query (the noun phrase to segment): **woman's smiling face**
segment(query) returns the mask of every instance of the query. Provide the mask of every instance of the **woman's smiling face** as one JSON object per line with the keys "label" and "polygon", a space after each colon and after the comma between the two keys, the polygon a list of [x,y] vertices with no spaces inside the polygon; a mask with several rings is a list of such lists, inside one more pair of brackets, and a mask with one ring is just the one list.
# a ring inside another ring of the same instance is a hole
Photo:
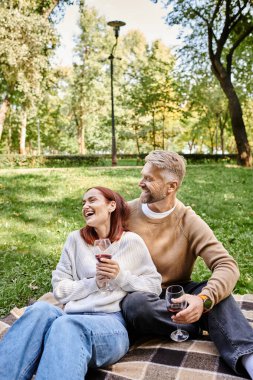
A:
{"label": "woman's smiling face", "polygon": [[88,226],[95,228],[105,226],[110,226],[110,217],[111,213],[115,208],[115,201],[108,201],[98,189],[92,188],[85,193],[83,199],[83,205],[82,212]]}

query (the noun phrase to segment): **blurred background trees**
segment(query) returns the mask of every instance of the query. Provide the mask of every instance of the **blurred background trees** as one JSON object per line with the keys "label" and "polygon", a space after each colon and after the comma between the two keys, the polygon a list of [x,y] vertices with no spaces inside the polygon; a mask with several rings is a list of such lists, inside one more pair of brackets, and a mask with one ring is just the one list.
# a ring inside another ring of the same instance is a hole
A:
{"label": "blurred background trees", "polygon": [[220,86],[227,100],[230,119],[233,133],[238,153],[238,162],[245,166],[251,166],[252,162],[252,158],[250,145],[246,129],[246,123],[243,116],[242,98],[244,93],[252,97],[252,71],[253,67],[252,54],[252,47],[250,53],[248,48],[253,46],[253,5],[251,0],[208,0],[204,1],[192,0],[160,0],[168,9],[167,21],[169,25],[180,25],[186,28],[182,31],[181,38],[183,43],[179,53],[182,64],[182,70],[189,71],[197,76],[202,76],[204,72],[212,72]]}
{"label": "blurred background trees", "polygon": [[[166,0],[164,5],[169,6],[167,22],[185,27],[181,35],[182,43],[178,52],[173,52],[159,40],[149,45],[141,31],[133,30],[120,36],[114,62],[115,116],[118,152],[139,154],[154,149],[172,149],[183,152],[216,153],[239,153],[239,163],[248,167],[251,163],[251,146],[253,139],[252,123],[253,101],[252,71],[253,65],[253,13],[250,1],[223,1],[209,0],[205,2],[186,1]],[[59,41],[54,25],[62,16],[70,1],[42,0],[36,1],[1,1],[0,24],[0,153],[42,154],[49,153],[111,153],[110,73],[109,56],[115,36],[103,17],[98,16],[97,11],[86,6],[84,1],[80,1],[80,33],[76,39],[74,64],[70,67],[57,67],[53,64],[52,57]]]}

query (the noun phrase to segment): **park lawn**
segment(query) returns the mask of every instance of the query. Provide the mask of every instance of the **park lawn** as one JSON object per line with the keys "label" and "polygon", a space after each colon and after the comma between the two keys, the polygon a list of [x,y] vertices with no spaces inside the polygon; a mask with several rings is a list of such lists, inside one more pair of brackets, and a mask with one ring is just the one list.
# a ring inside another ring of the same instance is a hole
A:
{"label": "park lawn", "polygon": [[[20,169],[0,170],[0,203],[1,219],[0,242],[0,315],[4,316],[15,306],[20,307],[25,305],[47,292],[51,290],[51,272],[55,267],[60,256],[62,247],[69,232],[83,227],[83,220],[81,214],[81,201],[84,190],[92,186],[99,185],[110,187],[119,192],[128,200],[138,197],[139,193],[138,183],[140,176],[140,168],[79,168],[35,169]],[[253,171],[249,169],[236,167],[227,167],[221,164],[204,164],[202,165],[188,165],[187,174],[178,196],[185,204],[189,205],[207,222],[224,245],[239,264],[241,276],[235,289],[235,293],[253,293],[253,204],[252,200],[253,178]],[[193,274],[193,279],[198,280],[208,279],[210,273],[201,260],[199,260]]]}

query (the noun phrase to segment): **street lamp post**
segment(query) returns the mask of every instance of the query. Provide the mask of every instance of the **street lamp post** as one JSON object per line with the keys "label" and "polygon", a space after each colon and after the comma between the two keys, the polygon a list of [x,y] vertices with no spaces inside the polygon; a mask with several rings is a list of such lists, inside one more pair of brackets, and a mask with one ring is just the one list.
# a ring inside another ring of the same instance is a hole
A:
{"label": "street lamp post", "polygon": [[116,143],[115,126],[114,105],[114,88],[113,84],[114,74],[114,68],[113,64],[114,60],[114,53],[116,49],[119,35],[119,31],[120,27],[125,25],[125,22],[119,21],[111,21],[106,24],[110,26],[114,29],[115,37],[116,41],[112,48],[110,56],[108,57],[110,61],[110,68],[111,88],[111,118],[112,138],[112,166],[116,166],[117,164],[117,150]]}

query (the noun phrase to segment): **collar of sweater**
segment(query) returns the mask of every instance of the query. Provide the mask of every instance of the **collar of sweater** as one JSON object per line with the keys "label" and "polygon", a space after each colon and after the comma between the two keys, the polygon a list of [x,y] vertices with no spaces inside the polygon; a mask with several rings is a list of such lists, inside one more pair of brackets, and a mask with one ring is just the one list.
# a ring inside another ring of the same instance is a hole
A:
{"label": "collar of sweater", "polygon": [[151,210],[148,206],[149,205],[145,203],[143,204],[142,205],[142,210],[144,214],[148,217],[152,219],[161,219],[166,217],[170,215],[175,209],[176,205],[174,207],[167,211],[159,213],[160,212],[155,212]]}
{"label": "collar of sweater", "polygon": [[131,202],[132,204],[131,206],[136,210],[140,217],[141,218],[143,218],[147,222],[153,224],[169,223],[175,223],[177,219],[179,221],[185,212],[186,207],[187,208],[180,200],[176,199],[175,208],[173,212],[163,218],[157,218],[155,219],[145,215],[142,209],[142,203],[140,199],[140,198],[137,199]]}

